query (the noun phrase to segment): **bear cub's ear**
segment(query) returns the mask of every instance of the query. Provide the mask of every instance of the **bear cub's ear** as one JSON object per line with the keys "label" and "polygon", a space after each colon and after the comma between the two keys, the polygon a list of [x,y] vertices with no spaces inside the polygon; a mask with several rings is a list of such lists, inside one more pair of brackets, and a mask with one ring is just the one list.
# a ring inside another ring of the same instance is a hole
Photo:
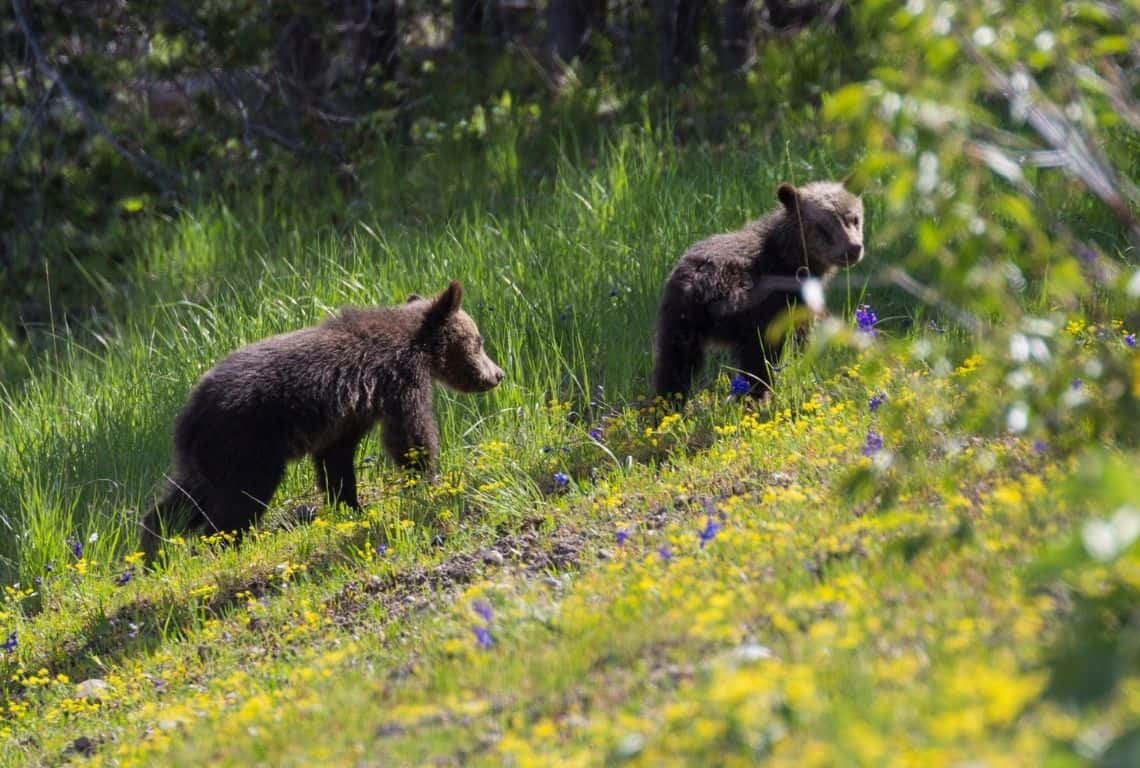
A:
{"label": "bear cub's ear", "polygon": [[781,203],[790,211],[794,211],[797,203],[797,190],[792,184],[786,183],[782,183],[777,190],[777,196]]}
{"label": "bear cub's ear", "polygon": [[439,325],[460,308],[463,294],[462,285],[457,281],[451,281],[448,287],[433,300],[425,319],[425,324],[431,326]]}
{"label": "bear cub's ear", "polygon": [[423,299],[423,297],[416,293],[412,293],[407,296],[406,303],[411,303]]}

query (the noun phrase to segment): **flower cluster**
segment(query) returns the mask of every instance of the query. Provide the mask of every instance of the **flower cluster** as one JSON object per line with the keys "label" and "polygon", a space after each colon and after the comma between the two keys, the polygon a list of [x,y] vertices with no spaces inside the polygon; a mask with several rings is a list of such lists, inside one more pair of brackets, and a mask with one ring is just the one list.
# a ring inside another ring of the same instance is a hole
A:
{"label": "flower cluster", "polygon": [[879,321],[877,315],[870,305],[866,304],[861,304],[856,308],[855,315],[855,319],[858,330],[864,333],[872,336],[877,335],[877,331],[876,326]]}
{"label": "flower cluster", "polygon": [[485,600],[480,599],[475,601],[472,606],[472,610],[483,620],[484,625],[476,625],[472,627],[472,632],[474,636],[478,647],[484,649],[489,649],[494,645],[494,641],[491,631],[490,626],[492,622],[493,612],[490,603]]}
{"label": "flower cluster", "polygon": [[872,429],[868,429],[866,435],[864,444],[862,450],[862,454],[869,457],[874,455],[883,449],[883,440],[882,435]]}

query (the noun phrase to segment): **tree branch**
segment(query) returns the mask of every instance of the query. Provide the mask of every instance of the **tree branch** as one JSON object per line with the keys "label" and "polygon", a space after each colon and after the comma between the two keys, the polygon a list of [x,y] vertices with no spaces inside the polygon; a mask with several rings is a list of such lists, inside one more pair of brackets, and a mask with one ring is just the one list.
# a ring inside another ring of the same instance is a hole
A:
{"label": "tree branch", "polygon": [[73,107],[88,130],[101,136],[114,148],[117,153],[168,196],[176,193],[181,186],[180,179],[143,153],[133,151],[120,142],[117,138],[85,103],[73,93],[58,71],[48,62],[29,24],[22,0],[11,0],[12,9],[34,60],[39,68]]}

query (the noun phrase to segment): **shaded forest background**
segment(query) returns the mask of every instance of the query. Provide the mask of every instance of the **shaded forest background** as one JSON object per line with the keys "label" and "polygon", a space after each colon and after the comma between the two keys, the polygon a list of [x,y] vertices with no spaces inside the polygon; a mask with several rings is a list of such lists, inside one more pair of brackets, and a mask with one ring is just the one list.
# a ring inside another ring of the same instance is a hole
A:
{"label": "shaded forest background", "polygon": [[[444,140],[469,141],[475,151],[489,127],[487,109],[524,108],[534,129],[520,144],[532,167],[540,167],[553,142],[597,130],[599,125],[667,113],[679,139],[718,140],[763,127],[788,102],[817,102],[821,93],[861,74],[856,40],[866,41],[838,0],[722,0],[425,0],[210,0],[198,3],[161,0],[9,0],[0,15],[0,336],[10,347],[34,344],[60,323],[98,325],[106,285],[133,255],[131,221],[169,215],[204,194],[240,195],[276,187],[285,179],[343,195],[347,205],[361,189],[361,166],[381,144],[395,152]],[[767,79],[764,64],[770,42],[795,36],[806,24],[831,29],[839,46],[815,46],[800,64],[778,66]]]}

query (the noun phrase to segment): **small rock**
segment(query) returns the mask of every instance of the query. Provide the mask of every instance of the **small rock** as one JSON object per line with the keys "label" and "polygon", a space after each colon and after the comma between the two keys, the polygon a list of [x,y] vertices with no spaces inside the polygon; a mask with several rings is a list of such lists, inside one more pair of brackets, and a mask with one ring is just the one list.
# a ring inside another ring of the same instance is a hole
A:
{"label": "small rock", "polygon": [[87,757],[93,756],[96,749],[96,743],[88,737],[81,736],[72,741],[64,751],[64,755],[77,754]]}
{"label": "small rock", "polygon": [[296,507],[292,510],[292,515],[296,522],[301,523],[310,523],[315,520],[319,511],[317,505],[307,504],[303,504]]}
{"label": "small rock", "polygon": [[644,749],[646,742],[644,735],[634,732],[626,735],[621,738],[616,746],[616,751],[619,757],[627,758],[632,757],[638,754]]}
{"label": "small rock", "polygon": [[78,698],[102,700],[109,694],[111,686],[104,680],[99,678],[92,678],[79,683],[76,687],[76,695]]}
{"label": "small rock", "polygon": [[596,556],[600,560],[608,560],[612,559],[613,555],[608,549],[599,549]]}
{"label": "small rock", "polygon": [[488,549],[483,554],[483,559],[484,563],[495,565],[502,565],[504,561],[504,557],[497,549]]}
{"label": "small rock", "polygon": [[161,719],[156,722],[156,726],[160,731],[167,732],[173,731],[179,728],[181,724],[180,721],[172,719]]}
{"label": "small rock", "polygon": [[553,589],[558,590],[562,588],[563,584],[561,580],[552,576],[547,576],[542,579],[543,584]]}
{"label": "small rock", "polygon": [[750,642],[741,645],[732,651],[732,655],[733,659],[739,662],[748,663],[773,658],[773,654],[770,648],[754,642]]}

